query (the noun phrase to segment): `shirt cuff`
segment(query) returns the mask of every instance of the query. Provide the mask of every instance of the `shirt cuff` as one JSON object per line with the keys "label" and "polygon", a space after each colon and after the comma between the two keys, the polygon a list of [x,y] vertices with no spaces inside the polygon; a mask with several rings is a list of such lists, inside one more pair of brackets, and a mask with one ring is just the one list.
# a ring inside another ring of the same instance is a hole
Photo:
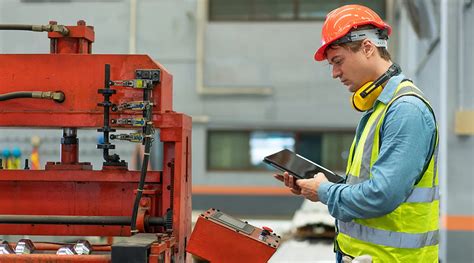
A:
{"label": "shirt cuff", "polygon": [[319,199],[323,204],[327,204],[327,203],[329,196],[329,188],[335,183],[328,182],[325,182],[321,183],[318,190],[317,189]]}

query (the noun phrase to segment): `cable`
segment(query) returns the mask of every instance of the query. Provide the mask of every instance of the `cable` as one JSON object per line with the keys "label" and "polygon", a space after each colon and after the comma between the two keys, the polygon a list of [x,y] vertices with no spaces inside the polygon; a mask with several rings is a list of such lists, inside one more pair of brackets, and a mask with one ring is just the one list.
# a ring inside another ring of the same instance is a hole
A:
{"label": "cable", "polygon": [[13,92],[4,94],[0,94],[0,101],[4,101],[13,99],[24,98],[46,99],[50,99],[55,101],[61,103],[65,100],[65,96],[63,92],[60,91],[56,92],[49,92],[27,91],[21,91],[19,92]]}
{"label": "cable", "polygon": [[47,32],[57,32],[66,37],[69,33],[69,29],[63,25],[50,25],[52,24],[44,25],[34,25],[14,24],[0,24],[0,30],[21,30],[26,31]]}
{"label": "cable", "polygon": [[0,24],[0,30],[20,30],[33,31],[33,25],[29,25],[13,24]]}
{"label": "cable", "polygon": [[[152,123],[147,123],[145,127],[145,133],[144,140],[145,144],[144,155],[141,170],[141,175],[133,208],[131,224],[131,233],[133,234],[139,232],[136,228],[136,222],[138,211],[139,205],[142,195],[145,182],[146,176],[150,155],[152,140],[151,133],[152,135]],[[151,121],[152,107],[148,104],[146,114],[146,119]]]}
{"label": "cable", "polygon": [[11,100],[9,99],[26,98],[32,98],[33,96],[32,92],[11,92],[13,93],[1,94],[0,97],[0,101]]}

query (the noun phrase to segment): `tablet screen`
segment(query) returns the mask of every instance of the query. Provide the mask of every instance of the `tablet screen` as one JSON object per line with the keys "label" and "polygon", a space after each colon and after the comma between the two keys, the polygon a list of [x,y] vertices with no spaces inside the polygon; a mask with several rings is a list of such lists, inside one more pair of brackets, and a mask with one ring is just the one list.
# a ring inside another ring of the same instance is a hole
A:
{"label": "tablet screen", "polygon": [[313,178],[316,173],[321,172],[325,174],[329,181],[335,183],[339,183],[343,181],[343,177],[340,176],[329,170],[289,150],[286,149],[281,151],[274,154],[268,156],[264,158],[264,162],[269,164],[280,170],[289,172],[291,174],[300,179],[306,179]]}

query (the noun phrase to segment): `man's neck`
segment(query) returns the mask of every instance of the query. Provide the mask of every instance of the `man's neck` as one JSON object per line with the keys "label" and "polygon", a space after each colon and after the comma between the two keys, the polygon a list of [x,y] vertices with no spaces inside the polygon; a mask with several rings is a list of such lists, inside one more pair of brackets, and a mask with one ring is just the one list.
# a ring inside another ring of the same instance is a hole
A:
{"label": "man's neck", "polygon": [[393,63],[392,61],[388,61],[384,60],[379,63],[379,64],[375,69],[375,79],[376,79],[385,73]]}
{"label": "man's neck", "polygon": [[[387,61],[382,59],[378,64],[374,71],[374,81],[384,74],[389,68],[393,63],[392,61]],[[381,85],[385,86],[386,82]]]}

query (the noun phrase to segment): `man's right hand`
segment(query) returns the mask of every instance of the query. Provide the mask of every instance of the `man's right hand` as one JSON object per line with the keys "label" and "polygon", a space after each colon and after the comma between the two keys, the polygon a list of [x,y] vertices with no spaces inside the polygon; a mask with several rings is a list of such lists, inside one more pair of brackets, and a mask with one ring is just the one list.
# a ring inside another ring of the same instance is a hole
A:
{"label": "man's right hand", "polygon": [[285,186],[289,187],[292,193],[296,195],[301,195],[301,189],[296,183],[296,179],[291,175],[286,172],[285,171],[283,175],[277,174],[272,175],[276,178],[276,179],[281,181],[284,182]]}

